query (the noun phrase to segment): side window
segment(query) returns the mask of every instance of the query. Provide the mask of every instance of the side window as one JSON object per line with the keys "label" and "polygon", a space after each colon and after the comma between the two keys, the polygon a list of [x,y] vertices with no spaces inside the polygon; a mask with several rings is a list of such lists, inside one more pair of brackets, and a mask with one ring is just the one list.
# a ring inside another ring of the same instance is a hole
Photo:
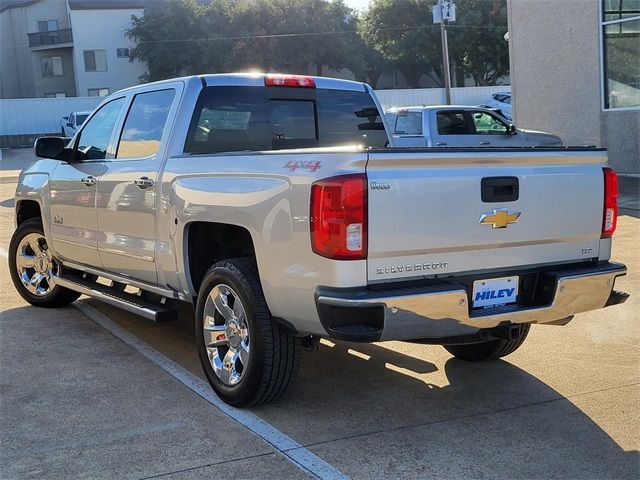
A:
{"label": "side window", "polygon": [[140,158],[152,156],[158,152],[169,111],[175,96],[175,89],[163,90],[137,94],[134,98],[127,115],[117,149],[116,158]]}
{"label": "side window", "polygon": [[441,135],[454,135],[473,134],[475,132],[467,119],[467,116],[464,111],[439,111],[437,114],[437,121],[438,133]]}
{"label": "side window", "polygon": [[237,151],[250,151],[271,150],[272,138],[269,104],[266,90],[261,87],[208,87],[201,93],[196,106],[185,145],[185,152],[198,154],[215,153]]}
{"label": "side window", "polygon": [[303,100],[286,100],[272,99],[270,103],[272,130],[272,145],[274,149],[298,148],[313,147],[317,146],[317,138],[315,112],[315,106],[313,101]]}
{"label": "side window", "polygon": [[80,160],[93,159],[105,159],[106,153],[113,130],[124,102],[124,98],[118,98],[102,106],[90,120],[86,124],[82,130],[80,136],[78,143],[78,155]]}
{"label": "side window", "polygon": [[483,135],[492,134],[505,134],[509,131],[507,125],[496,117],[485,112],[471,112],[475,128],[477,134]]}
{"label": "side window", "polygon": [[395,124],[395,133],[397,134],[422,135],[422,112],[399,112]]}

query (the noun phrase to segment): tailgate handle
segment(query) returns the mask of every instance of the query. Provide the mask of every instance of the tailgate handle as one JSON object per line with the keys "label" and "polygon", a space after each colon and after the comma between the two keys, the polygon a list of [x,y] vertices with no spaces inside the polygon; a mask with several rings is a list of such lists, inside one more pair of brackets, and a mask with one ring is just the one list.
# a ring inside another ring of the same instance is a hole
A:
{"label": "tailgate handle", "polygon": [[481,196],[483,202],[508,202],[518,200],[519,196],[519,181],[517,177],[486,177],[481,180]]}

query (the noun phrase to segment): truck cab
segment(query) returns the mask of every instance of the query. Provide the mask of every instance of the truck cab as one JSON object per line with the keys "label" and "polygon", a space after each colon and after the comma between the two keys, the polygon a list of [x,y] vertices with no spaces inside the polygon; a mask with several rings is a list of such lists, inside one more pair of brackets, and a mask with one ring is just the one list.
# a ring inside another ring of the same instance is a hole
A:
{"label": "truck cab", "polygon": [[487,108],[466,106],[416,106],[412,107],[397,107],[386,110],[386,114],[392,133],[393,145],[397,147],[490,147],[527,147],[536,146],[555,147],[562,146],[562,142],[557,136],[542,132],[518,129],[508,120],[493,110]]}

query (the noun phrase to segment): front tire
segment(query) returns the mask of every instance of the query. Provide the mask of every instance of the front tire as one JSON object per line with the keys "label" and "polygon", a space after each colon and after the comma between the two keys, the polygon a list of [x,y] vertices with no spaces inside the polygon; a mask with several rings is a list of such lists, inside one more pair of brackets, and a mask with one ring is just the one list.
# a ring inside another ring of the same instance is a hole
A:
{"label": "front tire", "polygon": [[519,348],[524,342],[530,330],[530,324],[522,324],[520,331],[520,337],[516,339],[512,340],[501,339],[488,341],[480,343],[453,345],[442,345],[446,350],[457,358],[468,361],[476,362],[497,359],[509,355]]}
{"label": "front tire", "polygon": [[295,375],[300,361],[301,340],[272,319],[263,294],[254,260],[246,257],[217,262],[206,273],[199,292],[196,309],[196,334],[200,359],[205,373],[214,391],[226,402],[237,407],[244,407],[271,402],[282,395]]}
{"label": "front tire", "polygon": [[23,299],[34,306],[54,308],[64,306],[76,300],[81,294],[55,284],[55,277],[59,272],[60,266],[52,256],[45,237],[41,220],[37,218],[32,218],[20,224],[12,236],[9,248],[9,267],[10,275],[16,289]]}

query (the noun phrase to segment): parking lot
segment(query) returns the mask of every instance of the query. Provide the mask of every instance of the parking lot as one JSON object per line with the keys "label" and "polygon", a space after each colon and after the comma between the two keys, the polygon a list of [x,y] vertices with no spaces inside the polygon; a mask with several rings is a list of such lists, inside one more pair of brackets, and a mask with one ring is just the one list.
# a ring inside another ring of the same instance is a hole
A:
{"label": "parking lot", "polygon": [[[441,347],[398,342],[355,344],[323,341],[317,352],[304,352],[299,377],[281,400],[252,410],[250,417],[228,408],[222,410],[200,387],[204,378],[196,352],[192,312],[185,306],[177,323],[157,324],[83,297],[70,307],[50,311],[28,306],[13,289],[4,257],[0,261],[0,478],[223,478],[381,477],[407,478],[639,478],[640,474],[640,234],[640,204],[637,178],[622,178],[618,228],[614,241],[613,259],[625,263],[630,271],[615,286],[633,296],[623,305],[579,315],[565,327],[534,326],[524,346],[504,360],[475,365],[456,360]],[[0,256],[5,257],[13,226],[13,194],[18,173],[32,161],[31,150],[3,150],[0,165]]]}

